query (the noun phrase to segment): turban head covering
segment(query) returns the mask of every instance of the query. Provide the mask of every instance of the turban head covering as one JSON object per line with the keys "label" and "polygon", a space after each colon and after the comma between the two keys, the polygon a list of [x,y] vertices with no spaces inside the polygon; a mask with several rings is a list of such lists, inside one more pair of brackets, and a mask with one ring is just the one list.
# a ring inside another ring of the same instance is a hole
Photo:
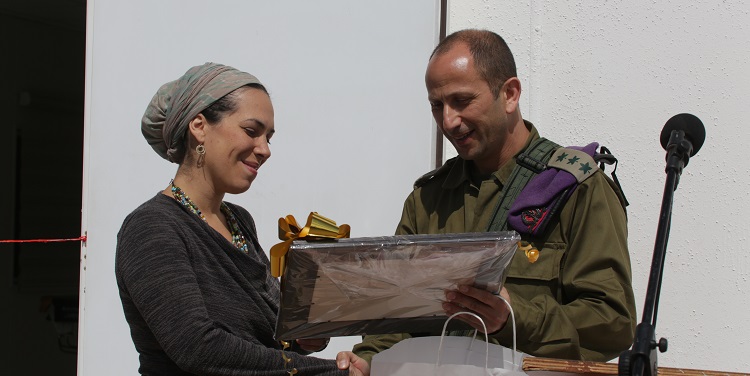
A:
{"label": "turban head covering", "polygon": [[141,124],[141,129],[144,136],[153,149],[163,158],[175,163],[181,163],[179,159],[183,153],[184,140],[190,121],[216,101],[240,87],[250,84],[262,84],[255,76],[224,65],[209,62],[199,66],[192,67],[180,78],[162,85],[152,99],[143,116]]}

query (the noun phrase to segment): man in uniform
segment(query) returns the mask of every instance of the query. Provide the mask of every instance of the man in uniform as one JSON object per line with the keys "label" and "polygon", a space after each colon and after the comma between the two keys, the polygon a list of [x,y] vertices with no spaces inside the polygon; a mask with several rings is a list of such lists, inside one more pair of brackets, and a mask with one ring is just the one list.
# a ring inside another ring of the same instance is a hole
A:
{"label": "man in uniform", "polygon": [[[539,251],[537,260],[533,264],[523,251],[517,251],[509,265],[506,282],[499,294],[512,305],[515,315],[519,350],[535,356],[602,361],[616,357],[632,343],[636,318],[627,241],[626,213],[618,188],[598,169],[575,188],[542,233],[522,235],[523,240]],[[521,88],[511,51],[500,35],[484,30],[463,30],[448,36],[434,50],[427,67],[425,80],[433,115],[441,131],[457,150],[458,156],[439,169],[420,178],[405,203],[397,234],[430,234],[486,231],[507,218],[497,218],[496,210],[517,162],[516,157],[528,149],[540,137],[535,127],[523,119],[519,107]],[[512,347],[512,327],[509,323],[509,310],[496,294],[470,286],[460,286],[454,291],[447,291],[443,307],[447,316],[459,311],[472,311],[482,318],[492,339],[507,347]],[[370,362],[371,356],[410,336],[410,334],[367,336],[353,351]],[[481,324],[471,316],[457,316],[481,331]]]}

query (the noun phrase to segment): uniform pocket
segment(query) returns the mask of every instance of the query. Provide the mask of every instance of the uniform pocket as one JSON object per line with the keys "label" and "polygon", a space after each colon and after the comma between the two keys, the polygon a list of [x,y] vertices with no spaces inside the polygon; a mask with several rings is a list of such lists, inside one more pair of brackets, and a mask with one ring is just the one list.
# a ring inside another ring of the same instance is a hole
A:
{"label": "uniform pocket", "polygon": [[543,243],[541,249],[536,241],[531,243],[539,249],[539,257],[536,262],[531,263],[523,250],[517,250],[507,270],[506,277],[506,284],[514,286],[508,288],[514,290],[527,298],[540,294],[550,294],[556,297],[558,293],[561,261],[564,255],[566,247],[566,243]]}
{"label": "uniform pocket", "polygon": [[539,257],[537,261],[533,263],[529,262],[528,258],[523,250],[518,249],[515,254],[509,266],[507,274],[508,277],[548,281],[558,279],[560,270],[560,264],[565,251],[566,243],[544,243],[542,248],[538,248],[538,243],[531,243],[539,249]]}

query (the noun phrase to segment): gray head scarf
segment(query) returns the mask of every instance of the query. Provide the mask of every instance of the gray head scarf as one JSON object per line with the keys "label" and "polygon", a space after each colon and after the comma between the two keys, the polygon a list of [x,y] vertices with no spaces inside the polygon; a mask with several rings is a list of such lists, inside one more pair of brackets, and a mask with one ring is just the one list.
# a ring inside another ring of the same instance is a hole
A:
{"label": "gray head scarf", "polygon": [[224,96],[241,87],[248,84],[260,84],[259,80],[254,76],[231,67],[214,63],[205,64],[191,68],[180,78],[162,85],[152,99],[143,116],[141,126],[143,135],[155,151],[163,158],[175,163],[181,163],[177,159],[181,154],[183,143],[189,124],[199,113]]}

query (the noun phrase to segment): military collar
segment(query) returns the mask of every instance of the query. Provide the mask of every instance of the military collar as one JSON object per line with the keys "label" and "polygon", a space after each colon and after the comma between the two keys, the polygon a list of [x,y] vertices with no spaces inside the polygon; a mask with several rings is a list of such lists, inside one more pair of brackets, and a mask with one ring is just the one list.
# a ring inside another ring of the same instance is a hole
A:
{"label": "military collar", "polygon": [[[454,189],[466,182],[471,184],[471,161],[464,160],[459,156],[451,168],[442,186],[445,189]],[[524,120],[525,125],[531,131],[523,148],[521,148],[513,158],[507,162],[498,170],[491,174],[493,177],[503,185],[505,185],[512,172],[516,165],[516,157],[529,147],[532,142],[540,137],[538,131],[531,122]]]}

